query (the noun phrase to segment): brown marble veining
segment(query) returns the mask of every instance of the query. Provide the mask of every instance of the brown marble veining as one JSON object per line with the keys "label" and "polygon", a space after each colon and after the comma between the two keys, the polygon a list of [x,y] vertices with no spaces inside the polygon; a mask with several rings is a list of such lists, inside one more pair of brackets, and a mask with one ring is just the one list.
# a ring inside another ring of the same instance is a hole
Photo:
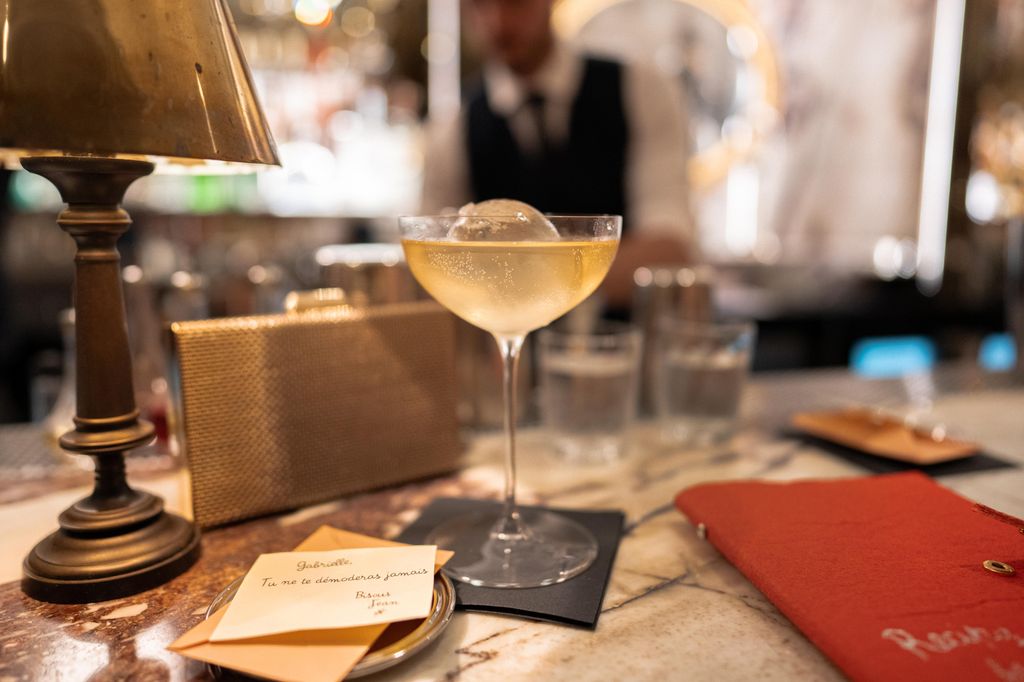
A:
{"label": "brown marble veining", "polygon": [[200,621],[213,598],[230,582],[241,575],[260,553],[290,550],[320,525],[326,524],[366,534],[385,537],[394,535],[432,498],[444,495],[483,495],[481,491],[453,476],[362,495],[287,515],[262,519],[206,532],[202,540],[202,558],[189,571],[164,586],[128,598],[85,605],[54,605],[35,601],[23,595],[17,582],[0,585],[0,680],[130,680],[144,682],[177,679],[208,679],[205,667],[166,650],[165,645]]}

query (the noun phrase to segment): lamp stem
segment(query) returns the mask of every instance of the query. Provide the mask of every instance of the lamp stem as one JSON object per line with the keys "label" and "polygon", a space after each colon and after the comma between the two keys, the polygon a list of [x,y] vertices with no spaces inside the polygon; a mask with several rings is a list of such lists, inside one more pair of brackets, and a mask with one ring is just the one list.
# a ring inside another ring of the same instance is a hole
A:
{"label": "lamp stem", "polygon": [[86,379],[77,382],[76,431],[108,430],[112,424],[127,425],[137,420],[138,414],[134,400],[124,301],[120,276],[120,256],[115,244],[131,223],[127,213],[115,205],[105,207],[71,204],[58,216],[58,223],[76,242],[78,248],[75,258],[76,358],[78,374]]}
{"label": "lamp stem", "polygon": [[126,479],[124,457],[98,456],[94,458],[95,464],[94,489],[90,497],[93,507],[97,508],[103,505],[105,501],[120,498],[130,498],[134,492],[129,486]]}

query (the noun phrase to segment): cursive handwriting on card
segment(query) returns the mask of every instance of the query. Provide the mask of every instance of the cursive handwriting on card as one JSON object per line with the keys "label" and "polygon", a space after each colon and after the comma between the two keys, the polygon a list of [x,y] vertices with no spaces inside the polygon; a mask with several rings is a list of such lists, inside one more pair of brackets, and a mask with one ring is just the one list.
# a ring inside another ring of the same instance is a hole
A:
{"label": "cursive handwriting on card", "polygon": [[425,617],[429,612],[433,595],[433,580],[436,546],[404,546],[391,548],[353,549],[324,552],[281,553],[261,555],[247,574],[210,639],[216,641],[243,639],[287,632],[353,627]]}
{"label": "cursive handwriting on card", "polygon": [[339,566],[351,565],[351,560],[344,557],[340,557],[332,561],[311,561],[301,560],[296,563],[296,571],[300,572],[307,569],[320,568],[327,568]]}
{"label": "cursive handwriting on card", "polygon": [[[394,578],[401,578],[415,576],[430,575],[430,571],[421,568],[412,570],[388,572],[383,575],[379,573],[367,574],[359,574],[335,576],[320,576],[316,578],[303,578],[299,579],[291,578],[285,578],[263,577],[259,579],[261,587],[272,587],[298,585],[310,585],[315,584],[372,581],[386,582]],[[298,571],[305,570],[299,566]]]}

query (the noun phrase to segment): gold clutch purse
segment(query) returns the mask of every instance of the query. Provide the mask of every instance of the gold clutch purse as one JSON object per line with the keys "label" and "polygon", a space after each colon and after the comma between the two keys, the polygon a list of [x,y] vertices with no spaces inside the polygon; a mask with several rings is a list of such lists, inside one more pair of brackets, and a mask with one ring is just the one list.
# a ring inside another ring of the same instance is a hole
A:
{"label": "gold clutch purse", "polygon": [[321,502],[348,494],[455,470],[461,450],[457,426],[453,317],[432,301],[359,308],[327,308],[289,314],[179,322],[171,327],[178,369],[178,434],[189,464],[194,518],[199,525],[208,527]]}

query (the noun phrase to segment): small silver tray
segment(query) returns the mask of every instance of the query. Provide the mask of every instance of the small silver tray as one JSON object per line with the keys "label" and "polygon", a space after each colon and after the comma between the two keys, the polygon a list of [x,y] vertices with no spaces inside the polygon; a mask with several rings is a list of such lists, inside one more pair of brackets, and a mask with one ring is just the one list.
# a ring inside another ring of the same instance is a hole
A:
{"label": "small silver tray", "polygon": [[[450,579],[439,571],[435,577],[432,607],[430,614],[422,620],[403,621],[390,624],[366,654],[345,679],[356,679],[392,667],[421,651],[441,634],[450,622],[454,610],[456,599],[454,587]],[[242,581],[241,577],[231,583],[215,597],[207,609],[206,618],[228,604],[234,597]],[[214,678],[224,680],[249,680],[261,678],[211,665],[207,665]]]}

